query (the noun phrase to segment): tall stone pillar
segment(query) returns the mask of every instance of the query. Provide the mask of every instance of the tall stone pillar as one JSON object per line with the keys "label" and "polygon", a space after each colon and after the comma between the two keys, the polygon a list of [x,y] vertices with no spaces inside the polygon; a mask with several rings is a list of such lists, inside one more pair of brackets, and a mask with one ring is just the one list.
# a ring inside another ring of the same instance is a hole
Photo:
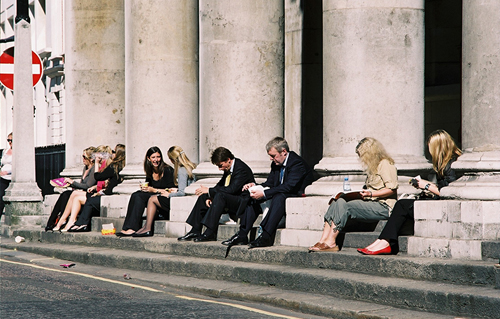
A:
{"label": "tall stone pillar", "polygon": [[124,108],[125,104],[124,53],[124,21],[123,0],[66,0],[65,5],[65,76],[66,98],[66,167],[62,175],[80,175],[82,167],[82,150],[91,145],[96,146],[103,144],[113,146],[118,143],[125,143],[125,116]]}
{"label": "tall stone pillar", "polygon": [[144,175],[143,162],[147,149],[152,146],[159,146],[163,153],[164,160],[168,162],[167,151],[171,145],[180,145],[191,160],[197,161],[198,157],[198,3],[194,0],[184,1],[168,0],[125,0],[125,70],[126,80],[125,100],[127,163],[121,175],[130,180],[117,188],[117,192],[137,191],[137,183],[131,181]]}
{"label": "tall stone pillar", "polygon": [[223,146],[229,148],[235,155],[248,163],[256,174],[268,173],[270,164],[265,149],[265,144],[275,136],[283,136],[284,121],[283,106],[284,95],[283,82],[283,24],[283,0],[244,0],[236,1],[202,0],[200,6],[200,162],[204,162],[197,168],[197,174],[202,175],[217,171],[216,167],[209,163],[211,153],[216,147]]}
{"label": "tall stone pillar", "polygon": [[42,196],[35,179],[35,153],[33,105],[32,72],[31,34],[27,2],[24,10],[18,6],[17,11],[15,30],[14,75],[14,100],[13,125],[12,180],[3,198],[6,203],[6,215],[5,224],[11,226],[21,226],[35,224],[31,220],[42,214]]}
{"label": "tall stone pillar", "polygon": [[324,69],[323,94],[324,98],[323,111],[323,158],[315,168],[322,175],[332,175],[321,179],[308,188],[307,193],[311,194],[326,195],[340,190],[344,175],[350,177],[353,188],[361,187],[364,181],[360,164],[355,153],[355,147],[362,138],[368,136],[378,139],[394,159],[400,174],[411,175],[430,168],[424,155],[424,0],[388,0],[383,2],[355,0],[351,1],[325,0],[323,4],[323,61]]}
{"label": "tall stone pillar", "polygon": [[500,47],[500,2],[492,0],[482,1],[463,1],[462,56],[462,141],[464,152],[452,166],[459,173],[464,174],[461,178],[441,190],[441,196],[451,198],[456,200],[417,202],[415,206],[415,236],[408,238],[408,255],[480,260],[490,258],[498,258],[498,252],[492,254],[491,243],[497,241],[500,230],[500,159],[500,98],[498,86],[500,79],[500,57],[497,52]]}
{"label": "tall stone pillar", "polygon": [[500,19],[500,2],[493,0],[483,1],[463,1],[463,20],[462,97],[462,142],[465,153],[452,165],[455,169],[464,173],[463,177],[449,187],[442,190],[445,195],[463,199],[480,200],[500,200],[500,93],[498,85],[500,81],[500,57],[498,53],[500,46],[500,29],[498,28]]}

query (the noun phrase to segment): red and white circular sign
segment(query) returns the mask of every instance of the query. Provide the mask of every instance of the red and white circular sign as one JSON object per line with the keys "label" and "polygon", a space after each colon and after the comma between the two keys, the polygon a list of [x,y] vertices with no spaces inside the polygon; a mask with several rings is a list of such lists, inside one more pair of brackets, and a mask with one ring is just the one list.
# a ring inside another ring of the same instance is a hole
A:
{"label": "red and white circular sign", "polygon": [[[14,90],[14,47],[10,47],[4,51],[0,57],[0,82],[6,87],[11,90]],[[40,58],[36,53],[32,51],[32,67],[33,87],[38,83],[42,76],[42,62]]]}

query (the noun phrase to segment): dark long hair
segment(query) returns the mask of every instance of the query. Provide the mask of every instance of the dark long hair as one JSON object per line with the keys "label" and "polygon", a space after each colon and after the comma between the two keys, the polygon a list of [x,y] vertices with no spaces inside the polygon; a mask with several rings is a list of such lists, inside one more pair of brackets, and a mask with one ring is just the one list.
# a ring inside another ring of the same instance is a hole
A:
{"label": "dark long hair", "polygon": [[144,170],[146,174],[147,177],[152,178],[153,173],[154,171],[154,167],[149,160],[149,156],[150,158],[153,153],[159,153],[161,158],[160,164],[158,167],[158,173],[161,177],[162,176],[165,169],[165,168],[169,166],[164,162],[163,156],[161,150],[156,146],[154,146],[149,148],[146,154],[144,161]]}

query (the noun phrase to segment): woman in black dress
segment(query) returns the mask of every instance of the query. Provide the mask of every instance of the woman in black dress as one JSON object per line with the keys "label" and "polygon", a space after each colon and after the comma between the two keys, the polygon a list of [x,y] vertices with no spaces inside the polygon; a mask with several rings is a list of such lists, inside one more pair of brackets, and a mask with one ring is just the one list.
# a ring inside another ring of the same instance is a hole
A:
{"label": "woman in black dress", "polygon": [[142,227],[142,217],[151,195],[160,194],[167,189],[174,188],[175,186],[173,175],[173,169],[164,162],[161,150],[158,147],[154,146],[149,148],[144,159],[144,170],[146,174],[146,178],[145,183],[141,184],[140,190],[133,193],[129,201],[126,217],[121,231],[115,234],[120,237],[127,236],[131,236]]}
{"label": "woman in black dress", "polygon": [[[455,143],[451,136],[445,130],[437,130],[430,134],[427,144],[432,158],[433,166],[436,176],[437,183],[433,183],[425,180],[416,180],[411,184],[417,188],[423,190],[423,195],[427,198],[439,199],[440,191],[441,188],[456,180],[456,175],[451,165],[462,153]],[[367,247],[358,250],[361,254],[370,255],[395,254],[399,252],[398,238],[400,229],[406,221],[414,219],[414,203],[416,199],[401,199],[396,202],[388,221],[377,240]]]}

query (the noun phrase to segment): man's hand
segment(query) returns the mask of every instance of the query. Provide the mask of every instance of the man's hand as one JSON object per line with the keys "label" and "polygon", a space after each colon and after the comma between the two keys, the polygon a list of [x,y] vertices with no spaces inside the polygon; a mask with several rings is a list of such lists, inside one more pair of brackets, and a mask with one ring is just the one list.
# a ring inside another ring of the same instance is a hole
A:
{"label": "man's hand", "polygon": [[242,189],[242,191],[244,191],[250,188],[250,187],[255,186],[255,183],[247,183],[249,184],[245,184]]}
{"label": "man's hand", "polygon": [[211,206],[212,202],[212,200],[211,199],[207,199],[206,202],[206,206],[209,207]]}
{"label": "man's hand", "polygon": [[207,194],[208,192],[208,188],[201,185],[198,189],[196,189],[195,193],[198,197],[199,196],[203,194]]}
{"label": "man's hand", "polygon": [[258,200],[262,198],[264,198],[264,192],[259,190],[258,191],[254,191],[250,193],[250,197],[256,200]]}

